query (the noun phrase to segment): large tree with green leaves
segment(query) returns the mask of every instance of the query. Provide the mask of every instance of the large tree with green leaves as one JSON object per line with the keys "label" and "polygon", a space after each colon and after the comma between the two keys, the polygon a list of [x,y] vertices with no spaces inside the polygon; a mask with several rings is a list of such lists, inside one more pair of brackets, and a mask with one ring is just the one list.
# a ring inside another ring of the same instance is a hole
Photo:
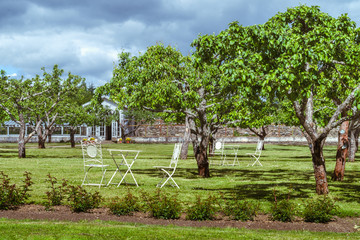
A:
{"label": "large tree with green leaves", "polygon": [[38,95],[34,101],[38,103],[31,115],[33,116],[33,121],[35,126],[39,125],[38,129],[33,129],[36,131],[38,139],[38,144],[39,148],[45,148],[45,143],[47,138],[52,132],[58,117],[62,114],[68,113],[67,109],[72,108],[71,104],[75,104],[74,100],[64,108],[65,104],[61,104],[67,100],[76,99],[82,99],[81,90],[84,83],[84,79],[78,76],[68,73],[67,78],[62,77],[64,70],[60,69],[55,64],[51,73],[46,72],[45,68],[42,68],[43,72],[42,79],[38,75],[37,77],[42,84],[42,88],[46,90],[44,94]]}
{"label": "large tree with green leaves", "polygon": [[[316,183],[316,191],[319,195],[328,193],[328,185],[323,148],[326,138],[331,130],[339,126],[343,123],[355,117],[359,113],[350,111],[358,99],[360,86],[358,69],[360,65],[359,31],[351,20],[345,14],[336,19],[320,11],[318,7],[299,6],[277,14],[263,25],[249,27],[246,40],[240,33],[244,32],[243,27],[235,23],[230,24],[228,38],[237,43],[235,48],[239,55],[233,63],[227,66],[231,76],[238,77],[244,76],[251,78],[256,86],[262,85],[262,93],[270,97],[276,94],[285,98],[292,103],[294,111],[308,143],[312,158]],[[327,117],[323,117],[322,111],[327,113]],[[250,77],[254,74],[255,78]]]}
{"label": "large tree with green leaves", "polygon": [[196,66],[191,58],[183,55],[177,50],[169,46],[156,45],[148,48],[146,52],[138,56],[131,57],[126,53],[120,54],[118,66],[113,70],[113,77],[110,83],[105,86],[106,92],[110,94],[111,98],[119,102],[122,106],[126,105],[130,109],[134,108],[163,113],[173,117],[174,121],[187,118],[189,131],[193,135],[192,140],[194,152],[198,167],[198,172],[200,176],[206,177],[210,176],[207,148],[209,143],[210,136],[216,132],[218,128],[224,124],[226,114],[233,109],[237,88],[227,81],[223,81],[218,73],[217,66],[209,65]]}

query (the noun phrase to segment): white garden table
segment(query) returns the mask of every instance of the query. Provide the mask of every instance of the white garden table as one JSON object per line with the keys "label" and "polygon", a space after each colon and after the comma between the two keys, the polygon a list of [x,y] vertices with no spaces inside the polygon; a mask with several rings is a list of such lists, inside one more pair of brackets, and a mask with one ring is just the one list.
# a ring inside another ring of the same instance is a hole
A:
{"label": "white garden table", "polygon": [[[121,175],[121,179],[117,186],[118,187],[120,186],[122,182],[126,183],[125,178],[128,173],[130,173],[137,187],[139,185],[138,184],[131,170],[131,168],[138,156],[141,151],[142,150],[128,150],[112,149],[108,149],[109,152],[115,164],[117,169],[115,171],[108,183],[107,186],[111,183],[116,174],[118,173]],[[122,167],[125,166],[125,169],[122,170],[126,170],[124,174],[123,175],[120,168]]]}

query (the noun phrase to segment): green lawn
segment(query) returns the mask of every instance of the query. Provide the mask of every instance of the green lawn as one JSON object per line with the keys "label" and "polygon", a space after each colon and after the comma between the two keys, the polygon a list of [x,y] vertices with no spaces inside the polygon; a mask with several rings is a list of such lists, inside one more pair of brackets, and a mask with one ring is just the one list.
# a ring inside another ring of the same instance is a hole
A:
{"label": "green lawn", "polygon": [[168,226],[147,225],[128,223],[122,223],[106,221],[79,222],[75,224],[68,222],[48,221],[20,220],[14,220],[0,219],[0,230],[1,232],[0,239],[108,239],[179,239],[246,239],[250,240],[259,239],[273,240],[284,239],[302,239],[306,240],[311,239],[332,240],[337,239],[341,240],[346,239],[360,239],[360,233],[339,233],[319,232],[297,231],[250,230],[248,229],[222,228],[199,228]]}
{"label": "green lawn", "polygon": [[[245,154],[254,151],[256,144],[241,144],[239,152],[240,167],[211,165],[210,170],[211,177],[205,179],[197,176],[197,166],[190,147],[188,160],[180,160],[174,178],[180,187],[180,190],[167,186],[163,191],[179,194],[179,198],[186,206],[190,202],[194,201],[197,195],[205,196],[223,193],[225,197],[231,197],[235,194],[242,198],[259,201],[263,211],[267,211],[273,199],[273,191],[276,190],[278,198],[285,198],[291,189],[290,198],[300,203],[310,197],[315,196],[315,182],[310,154],[307,146],[267,145],[260,160],[263,166],[248,167],[249,159]],[[35,144],[27,144],[27,158],[23,159],[17,158],[17,144],[0,144],[0,169],[6,173],[14,183],[21,184],[24,171],[31,171],[34,184],[29,201],[41,205],[45,200],[45,192],[49,189],[49,184],[45,182],[48,173],[59,179],[65,178],[73,185],[81,184],[84,173],[81,148],[72,149],[66,144],[48,144],[46,149],[37,149]],[[152,166],[161,165],[168,165],[173,151],[173,144],[104,144],[103,151],[105,162],[113,164],[107,149],[111,148],[138,149],[142,150],[132,169],[140,187],[122,185],[118,188],[114,186],[99,189],[92,186],[85,187],[92,191],[98,190],[105,199],[104,204],[112,197],[121,196],[130,188],[133,194],[137,195],[144,191],[152,193],[156,191],[156,185],[160,179],[159,172]],[[336,146],[326,146],[324,152],[327,163],[330,196],[336,199],[343,215],[352,216],[359,216],[360,210],[360,161],[346,164],[345,180],[341,182],[334,182],[329,179],[335,164]],[[228,229],[214,229],[213,239],[220,239],[222,235],[216,235],[216,232],[229,232],[229,236],[248,233],[248,239],[254,239],[251,234],[257,231]],[[134,225],[107,223],[100,223],[101,227],[118,229],[118,231],[131,231]],[[28,225],[24,222],[2,220],[10,227],[18,225],[32,227],[43,225],[45,223],[32,223]],[[160,227],[166,234],[170,234],[174,231],[169,227],[142,226],[139,228],[154,231]],[[85,223],[74,227],[74,231],[83,231],[77,229],[88,229],[87,224],[91,225],[96,223]],[[179,228],[171,227],[179,231],[188,232],[189,236],[197,235],[188,228]],[[262,236],[271,236],[278,233],[264,231]],[[129,174],[126,181],[133,182]],[[112,172],[108,172],[107,179],[111,176]],[[323,236],[317,236],[326,239],[326,232]],[[50,228],[52,223],[45,227]],[[306,239],[305,235],[299,237]],[[199,232],[208,230],[198,230]]]}

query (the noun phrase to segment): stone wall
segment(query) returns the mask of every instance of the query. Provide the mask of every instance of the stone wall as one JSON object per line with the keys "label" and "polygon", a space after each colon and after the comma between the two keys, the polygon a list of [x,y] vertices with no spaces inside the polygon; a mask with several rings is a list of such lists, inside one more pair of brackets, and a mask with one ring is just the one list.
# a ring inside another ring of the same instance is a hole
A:
{"label": "stone wall", "polygon": [[[156,123],[158,124],[148,125],[142,125],[135,133],[132,137],[179,137],[183,136],[185,129],[185,125],[177,125],[165,124],[161,122]],[[271,125],[268,129],[268,133],[267,137],[304,137],[299,127],[292,127],[281,125]],[[218,138],[227,137],[225,138],[238,137],[257,136],[248,129],[234,128],[229,128],[225,127],[218,130],[216,137]],[[335,129],[330,132],[329,137],[337,137],[337,129]]]}
{"label": "stone wall", "polygon": [[[155,124],[151,125],[142,125],[135,133],[131,138],[138,142],[174,142],[179,141],[182,137],[184,133],[185,129],[185,125],[176,125],[166,124],[160,121]],[[302,142],[306,143],[306,140],[302,132],[299,127],[292,127],[281,125],[274,125],[270,126],[269,125],[268,134],[266,137],[265,141],[270,142]],[[234,128],[230,128],[224,127],[219,130],[214,138],[222,138],[229,142],[256,142],[258,138],[255,134],[248,129]],[[327,139],[327,142],[337,142],[337,129],[333,129],[330,133]]]}

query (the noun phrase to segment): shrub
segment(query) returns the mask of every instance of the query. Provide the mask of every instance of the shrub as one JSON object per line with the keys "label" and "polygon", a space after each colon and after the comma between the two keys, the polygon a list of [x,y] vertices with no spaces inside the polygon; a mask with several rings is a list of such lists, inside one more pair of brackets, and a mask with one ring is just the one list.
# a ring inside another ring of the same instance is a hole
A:
{"label": "shrub", "polygon": [[290,222],[292,221],[294,216],[295,216],[295,204],[289,200],[287,198],[286,200],[282,200],[278,202],[274,202],[274,203],[271,208],[271,214],[272,220],[286,222]]}
{"label": "shrub", "polygon": [[50,182],[51,186],[50,187],[50,191],[48,191],[46,192],[47,200],[48,201],[46,204],[47,207],[52,206],[56,206],[61,205],[63,200],[65,199],[65,195],[67,191],[66,187],[68,185],[66,180],[64,179],[63,178],[63,182],[61,185],[57,186],[56,185],[58,182],[56,178],[51,176],[49,172],[47,181],[45,182]]}
{"label": "shrub", "polygon": [[138,202],[138,198],[136,196],[132,195],[130,191],[128,191],[127,195],[126,195],[122,198],[117,197],[112,199],[111,203],[108,206],[111,212],[116,215],[128,215],[132,213],[140,210],[140,206]]}
{"label": "shrub", "polygon": [[276,195],[276,191],[274,189],[274,198],[275,200],[270,210],[272,220],[286,222],[290,222],[292,221],[294,217],[296,212],[295,205],[294,203],[290,201],[290,191],[286,200],[277,201]]}
{"label": "shrub", "polygon": [[166,219],[175,219],[180,218],[182,208],[181,203],[177,200],[178,196],[177,194],[171,196],[167,196],[164,192],[163,194],[160,190],[156,190],[158,191],[152,196],[149,195],[145,193],[144,192],[142,196],[146,203],[146,210],[150,211],[150,213],[153,217],[157,218]]}
{"label": "shrub", "polygon": [[303,213],[304,220],[307,222],[326,223],[330,221],[331,221],[332,217],[336,215],[338,212],[338,208],[335,203],[335,201],[330,198],[326,196],[322,197],[324,198],[317,197],[317,198],[310,199],[305,202],[305,207]]}
{"label": "shrub", "polygon": [[225,211],[224,211],[227,216],[231,216],[236,220],[246,221],[249,220],[253,220],[256,215],[258,210],[259,210],[259,203],[256,203],[252,201],[242,200],[237,199],[235,200],[226,202]]}
{"label": "shrub", "polygon": [[198,221],[206,220],[210,220],[214,218],[215,213],[217,209],[214,203],[218,202],[217,201],[217,198],[213,196],[209,196],[208,198],[203,200],[198,195],[196,201],[191,207],[190,206],[187,210],[187,214],[186,218],[190,220],[200,220]]}
{"label": "shrub", "polygon": [[101,202],[102,198],[99,193],[100,192],[91,193],[86,191],[83,187],[79,186],[73,186],[69,185],[68,188],[68,199],[70,207],[73,212],[86,212],[91,209],[97,208]]}
{"label": "shrub", "polygon": [[10,183],[10,179],[2,170],[0,173],[1,182],[0,183],[0,209],[5,210],[9,209],[13,209],[25,203],[25,200],[29,198],[30,194],[28,192],[30,187],[33,183],[31,180],[31,173],[27,172],[26,171],[23,175],[25,176],[24,184],[20,187],[16,187],[16,184],[11,185]]}

